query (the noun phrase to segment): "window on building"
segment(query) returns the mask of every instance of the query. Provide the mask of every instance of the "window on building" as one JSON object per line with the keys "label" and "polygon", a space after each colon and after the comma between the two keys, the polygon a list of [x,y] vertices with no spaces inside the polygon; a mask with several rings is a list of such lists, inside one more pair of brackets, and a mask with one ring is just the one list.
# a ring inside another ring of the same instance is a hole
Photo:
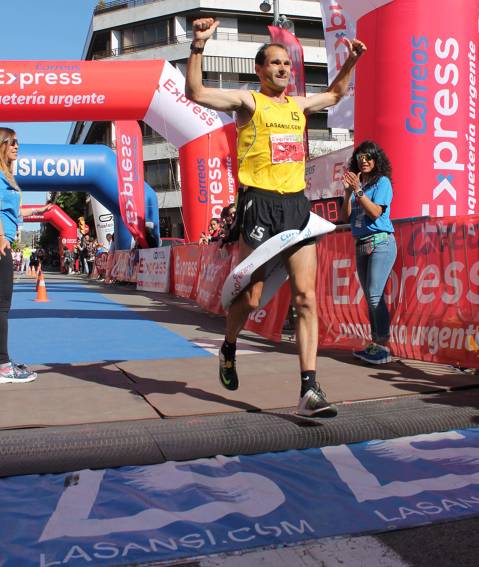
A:
{"label": "window on building", "polygon": [[176,160],[165,159],[163,160],[155,160],[144,162],[144,176],[147,183],[156,190],[169,191],[173,191],[179,188],[176,173]]}
{"label": "window on building", "polygon": [[311,114],[313,115],[308,116],[307,121],[307,125],[309,130],[328,130],[327,124],[327,120],[328,114],[326,110],[319,113]]}
{"label": "window on building", "polygon": [[301,42],[302,39],[324,40],[324,33],[323,26],[317,21],[294,20],[294,28],[295,34]]}
{"label": "window on building", "polygon": [[326,65],[322,66],[311,66],[305,65],[305,81],[307,84],[326,85],[328,84],[328,74]]}
{"label": "window on building", "polygon": [[165,140],[159,133],[154,130],[148,125],[143,122],[144,121],[139,121],[140,128],[141,130],[144,143],[155,143],[165,141]]}
{"label": "window on building", "polygon": [[168,20],[161,20],[150,23],[146,23],[130,27],[122,30],[121,39],[121,46],[123,50],[129,50],[137,47],[157,44],[160,43],[164,44],[168,42],[169,22]]}
{"label": "window on building", "polygon": [[112,144],[111,131],[110,123],[102,121],[100,122],[95,122],[92,126],[89,132],[85,143],[90,144],[101,144],[109,146],[113,145]]}

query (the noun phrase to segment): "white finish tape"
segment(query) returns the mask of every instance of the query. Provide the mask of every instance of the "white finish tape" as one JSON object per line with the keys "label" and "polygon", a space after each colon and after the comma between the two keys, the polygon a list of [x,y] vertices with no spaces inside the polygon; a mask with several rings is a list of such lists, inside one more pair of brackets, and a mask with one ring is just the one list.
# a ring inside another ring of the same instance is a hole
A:
{"label": "white finish tape", "polygon": [[240,263],[228,276],[224,284],[222,292],[222,306],[226,311],[233,301],[249,284],[253,274],[258,268],[265,266],[265,275],[264,286],[260,306],[266,306],[277,290],[288,277],[281,255],[283,251],[305,240],[323,235],[336,229],[335,225],[313,213],[310,213],[310,218],[306,226],[302,231],[295,229],[282,232],[272,237],[262,244]]}

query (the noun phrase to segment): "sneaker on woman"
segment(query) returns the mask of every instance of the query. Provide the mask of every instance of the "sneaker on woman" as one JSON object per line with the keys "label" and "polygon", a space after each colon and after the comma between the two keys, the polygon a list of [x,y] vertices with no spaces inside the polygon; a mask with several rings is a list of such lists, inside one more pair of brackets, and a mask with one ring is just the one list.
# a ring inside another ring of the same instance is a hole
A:
{"label": "sneaker on woman", "polygon": [[353,351],[353,356],[371,364],[381,364],[388,363],[392,361],[389,348],[384,346],[379,345],[372,342],[365,350],[359,351]]}
{"label": "sneaker on woman", "polygon": [[37,373],[28,369],[25,365],[18,365],[14,363],[10,362],[0,366],[0,384],[15,383],[26,383],[34,381],[37,377]]}

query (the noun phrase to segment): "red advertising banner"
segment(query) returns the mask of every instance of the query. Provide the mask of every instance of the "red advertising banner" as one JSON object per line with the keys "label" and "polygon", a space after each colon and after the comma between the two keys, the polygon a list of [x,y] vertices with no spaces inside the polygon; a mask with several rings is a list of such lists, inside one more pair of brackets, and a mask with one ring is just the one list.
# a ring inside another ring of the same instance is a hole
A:
{"label": "red advertising banner", "polygon": [[169,245],[168,247],[152,248],[139,251],[139,263],[137,275],[137,289],[140,290],[166,293],[170,291],[170,268],[171,248]]}
{"label": "red advertising banner", "polygon": [[198,242],[201,232],[205,231],[212,217],[220,218],[222,208],[235,201],[237,184],[237,162],[236,151],[232,152],[231,148],[236,148],[236,128],[234,124],[228,124],[222,129],[206,134],[183,146],[179,150],[182,185],[182,197],[184,206],[185,238],[187,242]]}
{"label": "red advertising banner", "polygon": [[[422,220],[395,224],[398,256],[386,289],[386,301],[391,313],[391,346],[393,355],[419,360],[455,364],[466,367],[479,367],[479,235],[479,216]],[[320,331],[319,346],[324,347],[330,346],[350,349],[370,341],[370,332],[366,302],[356,275],[353,243],[350,233],[345,231],[330,234],[318,244],[319,263],[326,268],[318,272],[318,296],[320,319]]]}
{"label": "red advertising banner", "polygon": [[108,262],[108,253],[104,252],[97,255],[96,255],[94,264],[96,269],[97,275],[101,277],[101,278],[105,278]]}
{"label": "red advertising banner", "polygon": [[218,314],[225,314],[221,304],[221,297],[222,285],[218,285],[218,282],[224,282],[232,268],[232,255],[230,246],[224,246],[221,248],[219,242],[215,242],[201,248],[202,252],[198,277],[197,292],[196,300],[198,304],[208,311]]}
{"label": "red advertising banner", "polygon": [[199,273],[202,248],[193,244],[184,246],[177,246],[172,249],[173,261],[173,270],[171,274],[172,281],[170,287],[172,293],[177,296],[192,299],[196,299],[198,275]]}
{"label": "red advertising banner", "polygon": [[355,141],[373,140],[382,146],[393,164],[395,197],[391,207],[392,218],[407,218],[425,216],[444,217],[478,213],[477,199],[477,66],[478,52],[477,27],[479,3],[468,0],[450,0],[439,3],[435,0],[395,0],[371,11],[358,20],[357,35],[370,49],[357,65],[355,104]]}
{"label": "red advertising banner", "polygon": [[[458,218],[428,219],[395,223],[398,256],[386,288],[386,302],[391,312],[391,348],[394,355],[406,358],[479,368],[479,216],[466,216]],[[349,231],[339,230],[326,236],[317,243],[318,263],[317,295],[319,323],[319,348],[354,349],[370,341],[370,330],[366,301],[356,274],[354,242]],[[226,248],[222,259],[217,259],[218,248],[214,245],[203,247],[193,245],[174,248],[174,294],[194,299],[200,294],[200,303],[204,308],[218,313],[216,302],[227,272],[228,255],[232,255],[231,266],[236,264],[237,247]],[[266,307],[257,310],[250,315],[246,328],[274,341],[280,340],[290,304],[289,286],[286,282]]]}
{"label": "red advertising banner", "polygon": [[[113,255],[109,254],[107,262],[107,276],[105,279],[108,284],[115,281],[121,281],[133,283],[137,282],[137,274],[139,262],[139,250],[123,250],[115,251]],[[110,266],[110,257],[114,257],[111,264]]]}
{"label": "red advertising banner", "polygon": [[6,122],[27,121],[131,120],[143,117],[148,110],[164,66],[164,60],[155,61],[116,61],[113,66],[111,62],[89,61],[0,61],[0,106],[2,110],[2,120]]}
{"label": "red advertising banner", "polygon": [[118,190],[119,204],[123,221],[136,241],[141,248],[148,248],[145,233],[144,173],[142,143],[142,134],[137,121],[115,121],[117,162],[118,182],[119,186]]}

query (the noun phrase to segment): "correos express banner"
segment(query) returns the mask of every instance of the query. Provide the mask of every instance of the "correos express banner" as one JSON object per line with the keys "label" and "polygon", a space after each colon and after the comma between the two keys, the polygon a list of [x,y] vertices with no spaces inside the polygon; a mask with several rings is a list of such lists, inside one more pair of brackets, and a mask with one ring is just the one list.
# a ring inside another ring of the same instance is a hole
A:
{"label": "correos express banner", "polygon": [[136,119],[144,116],[149,106],[165,63],[160,61],[126,61],[114,62],[84,61],[0,61],[0,105],[3,122],[26,121],[66,121]]}
{"label": "correos express banner", "polygon": [[184,76],[168,62],[161,60],[146,61],[0,61],[0,110],[3,122],[34,121],[93,121],[142,120],[179,148],[182,188],[182,201],[186,238],[196,241],[207,226],[209,218],[219,215],[223,207],[234,200],[237,185],[236,176],[236,137],[233,119],[227,115],[207,109],[187,99],[184,93]]}
{"label": "correos express banner", "polygon": [[147,291],[168,293],[170,282],[170,266],[171,246],[166,247],[145,249],[139,251],[139,261],[137,275],[137,289]]}
{"label": "correos express banner", "polygon": [[[391,215],[395,218],[423,216],[456,216],[477,213],[476,179],[477,79],[477,38],[478,2],[467,0],[444,0],[439,3],[435,0],[394,0],[366,13],[357,21],[357,35],[368,45],[368,52],[359,60],[356,77],[355,141],[371,139],[383,146],[392,163],[394,192]],[[366,3],[359,0],[346,0],[342,5],[347,9]]]}
{"label": "correos express banner", "polygon": [[118,181],[118,193],[119,205],[123,221],[138,244],[143,248],[148,248],[145,233],[144,179],[142,141],[141,131],[137,121],[115,121]]}

